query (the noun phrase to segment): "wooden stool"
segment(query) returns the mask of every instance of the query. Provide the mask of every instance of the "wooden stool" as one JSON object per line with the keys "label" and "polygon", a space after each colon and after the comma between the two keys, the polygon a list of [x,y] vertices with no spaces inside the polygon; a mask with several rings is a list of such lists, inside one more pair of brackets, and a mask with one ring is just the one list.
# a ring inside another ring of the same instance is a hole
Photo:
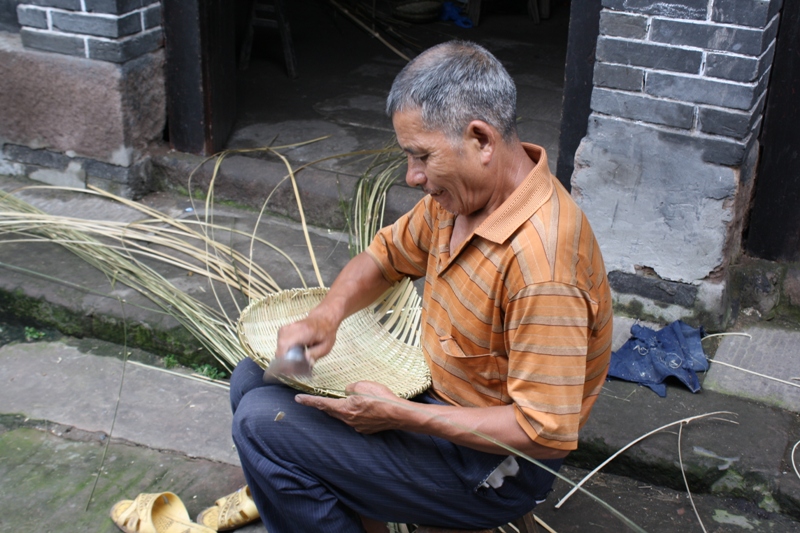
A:
{"label": "wooden stool", "polygon": [[[540,530],[537,528],[533,513],[534,512],[530,512],[512,522],[520,533],[535,533]],[[440,528],[436,528],[423,526],[416,529],[415,533],[496,533],[498,529],[471,530],[467,530]]]}
{"label": "wooden stool", "polygon": [[493,533],[496,531],[493,529],[443,529],[436,527],[428,527],[424,526],[422,527],[418,527],[414,533]]}
{"label": "wooden stool", "polygon": [[[528,11],[531,18],[538,24],[542,19],[546,19],[550,17],[550,0],[528,0]],[[474,26],[477,26],[479,23],[482,0],[469,0],[468,2],[467,13]]]}
{"label": "wooden stool", "polygon": [[287,72],[291,79],[297,78],[297,67],[289,24],[285,14],[284,0],[254,0],[239,60],[239,70],[246,70],[249,65],[255,27],[278,28],[281,38]]}

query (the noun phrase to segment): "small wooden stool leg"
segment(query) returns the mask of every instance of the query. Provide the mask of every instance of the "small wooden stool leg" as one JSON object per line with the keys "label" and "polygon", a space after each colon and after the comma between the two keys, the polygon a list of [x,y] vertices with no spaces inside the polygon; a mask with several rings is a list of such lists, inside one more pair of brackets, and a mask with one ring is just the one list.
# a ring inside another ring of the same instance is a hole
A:
{"label": "small wooden stool leg", "polygon": [[275,7],[276,17],[281,38],[287,71],[291,79],[298,77],[295,55],[288,20],[285,15],[284,0],[275,0]]}
{"label": "small wooden stool leg", "polygon": [[448,529],[435,527],[421,526],[423,527],[418,527],[415,533],[493,533],[497,530],[493,529]]}
{"label": "small wooden stool leg", "polygon": [[473,24],[473,26],[478,26],[480,17],[481,5],[481,0],[469,0],[468,2],[467,13]]}

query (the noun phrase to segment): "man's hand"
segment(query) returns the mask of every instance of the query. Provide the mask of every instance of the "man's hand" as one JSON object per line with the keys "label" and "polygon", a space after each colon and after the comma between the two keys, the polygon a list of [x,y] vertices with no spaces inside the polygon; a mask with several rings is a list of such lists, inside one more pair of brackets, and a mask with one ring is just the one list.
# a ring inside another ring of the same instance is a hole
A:
{"label": "man's hand", "polygon": [[347,317],[372,303],[392,285],[384,278],[375,261],[363,252],[351,260],[344,268],[331,287],[329,292],[320,304],[310,312],[307,318],[285,326],[279,329],[276,354],[281,356],[294,346],[304,346],[307,350],[306,355],[313,362],[330,352],[336,339],[336,333],[342,321]]}
{"label": "man's hand", "polygon": [[348,397],[341,399],[328,398],[304,394],[300,394],[295,397],[298,403],[318,409],[333,417],[343,421],[360,433],[367,434],[398,428],[398,424],[395,418],[398,405],[407,401],[399,398],[386,387],[378,383],[367,381],[363,381],[348,385],[346,390]]}
{"label": "man's hand", "polygon": [[284,326],[279,329],[276,353],[280,355],[284,354],[293,346],[306,346],[306,356],[312,363],[321,357],[329,353],[335,342],[339,323],[329,318],[319,308],[312,311],[307,318]]}
{"label": "man's hand", "polygon": [[360,433],[368,434],[386,430],[404,430],[440,437],[460,445],[491,453],[508,455],[508,450],[484,438],[483,433],[536,459],[553,459],[565,457],[570,451],[546,447],[532,441],[517,422],[515,416],[516,408],[513,404],[501,406],[475,408],[413,402],[397,397],[386,387],[378,383],[363,381],[347,386],[349,396],[343,399],[336,399],[300,394],[295,397],[298,403],[316,408],[346,423]]}

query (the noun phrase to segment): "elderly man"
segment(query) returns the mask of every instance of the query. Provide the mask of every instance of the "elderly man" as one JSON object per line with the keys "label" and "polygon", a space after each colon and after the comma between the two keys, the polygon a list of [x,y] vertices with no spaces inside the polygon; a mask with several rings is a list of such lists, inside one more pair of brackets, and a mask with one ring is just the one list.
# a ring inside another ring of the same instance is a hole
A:
{"label": "elderly man", "polygon": [[[366,306],[402,277],[425,278],[421,345],[432,374],[432,389],[414,400],[400,400],[379,383],[353,383],[345,400],[299,394],[283,385],[264,384],[256,364],[246,359],[234,372],[231,389],[234,418],[233,435],[253,498],[269,532],[360,532],[386,521],[465,529],[497,527],[530,511],[550,491],[554,475],[469,430],[494,438],[556,470],[576,442],[604,381],[610,356],[612,317],[610,295],[601,253],[586,218],[550,172],[543,148],[519,142],[516,131],[516,88],[499,61],[483,47],[467,42],[449,42],[428,50],[405,67],[394,82],[386,105],[400,145],[408,157],[407,183],[428,193],[412,210],[378,234],[367,251],[354,258],[341,272],[322,303],[303,320],[280,330],[278,355],[295,345],[305,345],[311,361],[325,356],[333,346],[342,319]],[[286,414],[279,424],[273,421],[280,410]]]}

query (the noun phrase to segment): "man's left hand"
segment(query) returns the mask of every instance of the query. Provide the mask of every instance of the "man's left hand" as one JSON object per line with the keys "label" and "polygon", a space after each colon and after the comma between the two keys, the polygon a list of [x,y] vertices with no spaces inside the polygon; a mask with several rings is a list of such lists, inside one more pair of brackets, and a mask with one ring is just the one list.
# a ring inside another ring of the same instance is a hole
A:
{"label": "man's left hand", "polygon": [[341,399],[328,398],[304,394],[298,394],[295,398],[298,403],[318,409],[333,417],[343,421],[360,433],[369,434],[381,431],[398,428],[398,423],[394,415],[401,404],[406,401],[398,397],[387,387],[378,383],[367,381],[361,381],[347,386],[346,390],[348,397]]}

